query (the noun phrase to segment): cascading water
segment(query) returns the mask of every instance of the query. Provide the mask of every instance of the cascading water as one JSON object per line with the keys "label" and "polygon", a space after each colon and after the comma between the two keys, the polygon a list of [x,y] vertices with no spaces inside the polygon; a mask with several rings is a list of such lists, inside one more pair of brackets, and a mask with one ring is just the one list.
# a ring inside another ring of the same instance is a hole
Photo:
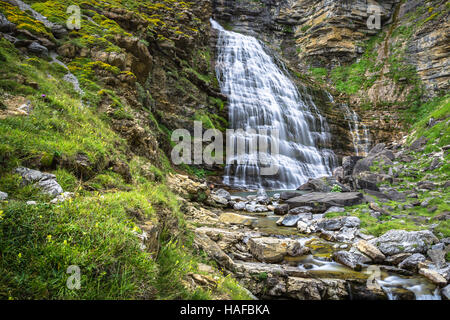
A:
{"label": "cascading water", "polygon": [[[224,183],[232,186],[253,189],[262,187],[270,189],[295,189],[310,178],[329,175],[336,162],[334,153],[327,149],[319,150],[318,145],[325,145],[329,142],[330,136],[326,121],[320,114],[309,95],[300,92],[286,74],[281,70],[256,38],[225,30],[216,22],[211,19],[212,27],[219,32],[216,71],[222,92],[229,97],[229,121],[231,129],[241,129],[246,132],[237,132],[228,138],[236,143],[245,143],[245,153],[230,157],[225,170]],[[252,152],[249,146],[262,129],[278,129],[279,136],[275,142],[273,137],[267,137],[269,145],[279,144],[279,154],[262,154],[265,158],[277,164],[279,169],[277,174],[269,176],[261,175],[261,152]],[[248,132],[249,128],[257,132]]]}
{"label": "cascading water", "polygon": [[[369,153],[370,143],[369,131],[366,125],[362,123],[359,117],[355,111],[350,109],[347,104],[341,104],[340,107],[344,113],[344,116],[348,123],[350,132],[351,135],[355,153],[358,156],[365,156]],[[330,102],[334,103],[334,100],[331,94],[327,92]]]}
{"label": "cascading water", "polygon": [[[358,116],[355,111],[350,109],[346,104],[342,104],[342,108],[344,112],[345,119],[348,121],[351,134],[356,155],[359,156],[365,156],[368,154],[370,141],[369,140],[369,136],[367,127],[361,122]],[[363,136],[361,137],[360,131],[362,131]]]}

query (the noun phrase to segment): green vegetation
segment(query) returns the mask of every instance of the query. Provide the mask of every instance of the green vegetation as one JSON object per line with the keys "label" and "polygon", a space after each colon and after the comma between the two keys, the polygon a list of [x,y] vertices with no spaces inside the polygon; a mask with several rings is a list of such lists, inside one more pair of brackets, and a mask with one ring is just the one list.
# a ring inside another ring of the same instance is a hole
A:
{"label": "green vegetation", "polygon": [[[74,59],[68,63],[69,70],[76,75],[85,94],[81,96],[70,83],[62,80],[67,71],[64,67],[40,57],[25,58],[6,38],[0,41],[0,59],[2,66],[0,73],[0,164],[0,191],[9,193],[9,200],[0,203],[0,274],[0,299],[210,299],[214,298],[251,299],[246,291],[241,288],[235,279],[220,273],[214,263],[193,248],[193,237],[177,197],[166,185],[166,175],[173,170],[165,154],[158,148],[155,162],[130,152],[130,145],[112,126],[113,120],[135,120],[135,112],[118,89],[106,85],[101,79],[107,77],[136,76],[113,65],[83,56]],[[193,29],[184,29],[178,22],[173,23],[168,16],[174,15],[178,21],[191,4],[170,0],[139,4],[135,1],[112,1],[103,4],[88,0],[81,3],[74,1],[32,2],[33,9],[49,17],[50,21],[61,23],[67,19],[66,9],[68,4],[78,4],[82,7],[83,27],[79,32],[73,31],[63,39],[54,39],[49,30],[26,13],[21,12],[4,2],[0,2],[0,11],[22,29],[56,42],[73,44],[77,50],[90,49],[97,51],[121,53],[125,50],[115,44],[114,36],[132,37],[117,23],[90,9],[92,5],[102,9],[115,7],[138,11],[149,23],[149,27],[136,33],[145,36],[141,43],[148,46],[152,41],[165,41],[172,35],[188,39],[200,31]],[[74,198],[58,204],[50,204],[51,197],[44,194],[34,185],[24,185],[20,176],[12,172],[20,164],[55,174],[64,191],[74,192]],[[214,266],[211,286],[190,285],[189,278],[192,274],[204,274],[199,268],[199,262]],[[78,265],[81,271],[81,290],[69,290],[65,284],[69,276],[66,272],[69,265]],[[164,137],[170,137],[170,130],[154,118],[165,116],[149,109],[148,117],[155,130]],[[207,111],[199,117],[213,127],[223,129],[227,126],[226,120]],[[212,86],[217,86],[217,80],[208,72],[204,73],[191,69],[189,75]],[[139,236],[150,226],[154,226],[158,236],[143,248]],[[27,100],[32,109],[29,115],[8,115],[6,111],[14,110]],[[208,108],[223,111],[225,102],[217,98],[207,97]],[[141,84],[136,98],[143,105],[153,97]],[[199,61],[210,60],[210,52],[199,52]],[[199,177],[210,173],[202,169],[189,168]],[[129,174],[113,168],[115,163],[129,169]],[[80,169],[80,155],[87,166]],[[31,200],[36,201],[36,205],[26,204]],[[194,23],[202,23],[196,17]]]}

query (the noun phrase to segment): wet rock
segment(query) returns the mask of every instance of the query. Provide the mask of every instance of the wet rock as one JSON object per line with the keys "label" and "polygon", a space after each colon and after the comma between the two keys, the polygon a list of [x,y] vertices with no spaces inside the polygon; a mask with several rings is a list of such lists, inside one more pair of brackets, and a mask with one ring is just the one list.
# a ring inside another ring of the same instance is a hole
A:
{"label": "wet rock", "polygon": [[444,250],[434,249],[433,248],[427,251],[427,255],[428,255],[435,265],[436,267],[440,269],[445,267],[446,265],[446,258],[445,260],[446,253]]}
{"label": "wet rock", "polygon": [[282,200],[286,200],[296,197],[300,195],[301,194],[297,192],[287,191],[286,192],[282,192],[280,195],[280,199]]}
{"label": "wet rock", "polygon": [[37,185],[43,192],[52,196],[56,196],[64,192],[61,186],[57,183],[55,175],[47,173],[43,173],[39,171],[23,167],[19,167],[14,171],[22,176],[22,182],[25,184],[36,183]]}
{"label": "wet rock", "polygon": [[283,261],[283,260],[286,255],[297,256],[305,253],[309,250],[301,246],[300,242],[290,239],[281,239],[266,237],[261,238],[251,238],[247,243],[249,250],[255,258],[262,262],[275,263]]}
{"label": "wet rock", "polygon": [[288,211],[288,213],[293,215],[302,214],[306,214],[309,213],[310,215],[313,209],[314,208],[307,206],[303,206],[301,207],[297,207],[292,209]]}
{"label": "wet rock", "polygon": [[250,226],[258,220],[255,218],[245,216],[229,212],[225,212],[220,215],[219,219],[222,223],[229,224],[237,224],[241,225]]}
{"label": "wet rock", "polygon": [[398,267],[404,269],[409,270],[415,272],[417,272],[419,264],[420,263],[425,261],[426,260],[425,256],[419,253],[416,253],[405,259],[398,265]]}
{"label": "wet rock", "polygon": [[351,253],[347,251],[337,251],[339,252],[334,252],[332,258],[337,262],[354,270],[359,271],[362,269],[363,264],[367,263],[368,259],[363,256],[359,254],[353,253]]}
{"label": "wet rock", "polygon": [[441,292],[442,297],[446,299],[446,300],[450,300],[450,285],[448,285],[442,289]]}
{"label": "wet rock", "polygon": [[[334,232],[330,231],[323,230],[319,230],[320,232],[319,237],[328,241],[334,241],[336,240],[336,236]],[[310,226],[310,229],[312,232],[311,228]]]}
{"label": "wet rock", "polygon": [[44,46],[35,41],[33,41],[28,47],[28,51],[29,51],[37,55],[45,57],[48,57],[49,53],[48,49]]}
{"label": "wet rock", "polygon": [[252,213],[259,212],[267,212],[268,210],[267,206],[263,205],[256,204],[252,203],[247,203],[249,204],[246,204],[245,210]]}
{"label": "wet rock", "polygon": [[303,206],[309,206],[313,207],[314,212],[324,212],[331,207],[336,206],[340,206],[340,207],[357,205],[362,203],[363,197],[362,193],[354,192],[350,192],[340,193],[336,192],[326,193],[313,192],[302,196],[292,198],[287,201],[289,208],[293,208]]}
{"label": "wet rock", "polygon": [[224,206],[228,205],[228,201],[229,202],[226,198],[224,198],[215,194],[211,194],[210,197],[210,199],[215,203]]}
{"label": "wet rock", "polygon": [[285,226],[286,227],[292,227],[298,224],[296,223],[301,219],[301,215],[294,215],[288,214],[282,218],[281,225]]}
{"label": "wet rock", "polygon": [[335,235],[336,241],[341,242],[350,242],[354,240],[356,236],[357,228],[348,228],[344,227]]}
{"label": "wet rock", "polygon": [[300,233],[309,233],[310,229],[309,231],[308,224],[302,221],[298,221],[297,224],[297,228]]}
{"label": "wet rock", "polygon": [[231,194],[227,191],[223,189],[219,189],[212,192],[212,194],[214,194],[219,197],[223,198],[229,201],[230,199],[231,201]]}
{"label": "wet rock", "polygon": [[4,192],[1,192],[0,190],[0,201],[4,201],[8,199],[8,194]]}
{"label": "wet rock", "polygon": [[447,284],[447,280],[441,275],[436,271],[430,269],[422,268],[419,270],[419,274],[423,275],[425,277],[435,284],[441,286],[443,286]]}
{"label": "wet rock", "polygon": [[274,213],[276,215],[286,215],[288,213],[289,209],[289,205],[287,204],[283,204],[279,205],[275,208]]}
{"label": "wet rock", "polygon": [[396,266],[406,259],[412,255],[411,253],[401,253],[390,256],[389,256],[385,259],[385,263]]}
{"label": "wet rock", "polygon": [[342,300],[348,298],[349,295],[345,281],[337,279],[333,280],[329,279],[310,279],[293,277],[289,277],[287,283],[287,295],[291,298],[299,300]]}
{"label": "wet rock", "polygon": [[371,258],[374,262],[379,263],[383,262],[386,258],[384,254],[377,248],[373,245],[364,240],[360,240],[356,245],[356,248],[362,253]]}
{"label": "wet rock", "polygon": [[246,203],[244,202],[237,202],[233,204],[233,209],[239,211],[241,211],[245,209],[246,205]]}
{"label": "wet rock", "polygon": [[369,243],[375,245],[384,255],[391,256],[400,253],[425,253],[431,245],[439,241],[430,230],[418,231],[390,230],[378,238],[370,240]]}

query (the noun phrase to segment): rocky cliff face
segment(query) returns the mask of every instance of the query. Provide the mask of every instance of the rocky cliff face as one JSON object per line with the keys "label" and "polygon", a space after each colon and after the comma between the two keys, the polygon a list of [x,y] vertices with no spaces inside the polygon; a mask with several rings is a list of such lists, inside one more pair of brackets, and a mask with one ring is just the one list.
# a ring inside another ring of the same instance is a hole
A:
{"label": "rocky cliff face", "polygon": [[[374,143],[393,140],[402,136],[405,132],[404,122],[405,110],[410,110],[412,105],[448,91],[449,79],[448,15],[449,7],[446,1],[400,1],[392,0],[372,2],[368,1],[327,1],[295,0],[227,1],[213,0],[215,18],[224,23],[228,28],[257,36],[282,57],[292,70],[307,74],[316,79],[321,87],[331,91],[339,103],[345,103],[355,110],[369,129]],[[321,103],[322,109],[333,124],[335,136],[340,139],[338,150],[350,150],[349,136],[345,134],[344,119]],[[380,26],[374,25],[377,21],[375,16],[379,16]],[[340,110],[339,105],[334,105],[335,109]]]}

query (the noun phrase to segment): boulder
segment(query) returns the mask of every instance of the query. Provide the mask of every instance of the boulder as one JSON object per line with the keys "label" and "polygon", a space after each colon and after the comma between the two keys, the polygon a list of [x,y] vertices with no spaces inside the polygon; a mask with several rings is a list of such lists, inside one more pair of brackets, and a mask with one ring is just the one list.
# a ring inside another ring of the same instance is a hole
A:
{"label": "boulder", "polygon": [[48,49],[44,46],[40,44],[36,41],[33,41],[28,47],[28,51],[30,51],[30,52],[40,56],[46,57],[50,54],[49,53]]}
{"label": "boulder", "polygon": [[421,268],[419,271],[419,274],[423,275],[425,277],[435,284],[439,286],[444,286],[447,284],[447,280],[441,275],[436,271],[429,269],[425,268]]}
{"label": "boulder", "polygon": [[245,210],[246,204],[245,202],[237,202],[233,204],[233,209],[239,211]]}
{"label": "boulder", "polygon": [[411,253],[401,253],[390,256],[388,256],[385,261],[386,264],[393,265],[395,266],[401,263],[402,261],[411,256]]}
{"label": "boulder", "polygon": [[360,175],[363,172],[371,172],[371,167],[375,165],[375,163],[378,167],[382,167],[384,165],[393,165],[393,163],[389,158],[384,155],[380,154],[382,155],[377,155],[369,156],[358,161],[355,166],[353,171],[353,175],[356,176]]}
{"label": "boulder", "polygon": [[296,223],[301,219],[301,215],[294,215],[288,214],[282,218],[281,225],[285,226],[286,227],[292,227],[298,224]]}
{"label": "boulder", "polygon": [[19,167],[14,171],[22,176],[22,182],[25,184],[36,183],[39,188],[45,193],[52,196],[56,196],[64,192],[61,186],[57,183],[55,175],[47,173],[43,173],[39,171],[23,167]]}
{"label": "boulder", "polygon": [[[335,205],[334,207],[330,207],[325,213],[325,214],[329,213],[333,213],[338,212],[342,213],[346,211],[345,208],[341,207],[337,207]],[[294,208],[293,210],[295,210]]]}
{"label": "boulder", "polygon": [[68,34],[68,30],[62,25],[57,24],[53,24],[51,28],[51,31],[54,36],[59,39],[63,38]]}
{"label": "boulder", "polygon": [[413,151],[417,151],[425,146],[428,140],[428,139],[423,136],[419,138],[412,142],[408,149]]}
{"label": "boulder", "polygon": [[439,241],[430,230],[416,231],[394,230],[390,230],[378,238],[370,240],[369,243],[376,246],[384,255],[390,256],[401,253],[420,253],[424,254],[432,244],[436,243]]}
{"label": "boulder", "polygon": [[268,210],[267,206],[253,203],[247,203],[245,209],[247,211],[252,213],[259,212],[267,212]]}
{"label": "boulder", "polygon": [[370,259],[367,258],[360,254],[348,252],[349,251],[338,251],[333,253],[333,259],[337,262],[354,270],[359,271],[361,270],[363,265],[370,262]]}
{"label": "boulder", "polygon": [[8,199],[8,194],[4,192],[1,192],[0,190],[0,201],[4,201]]}
{"label": "boulder", "polygon": [[225,199],[229,201],[230,199],[231,201],[231,194],[227,191],[223,189],[219,189],[214,191],[211,193],[217,196]]}
{"label": "boulder", "polygon": [[336,192],[324,193],[314,192],[308,194],[297,197],[292,198],[286,201],[289,205],[289,208],[293,208],[303,206],[308,206],[313,207],[314,212],[324,212],[331,207],[336,206],[340,206],[340,207],[357,205],[362,203],[363,199],[363,194],[356,192],[350,192],[340,193]]}
{"label": "boulder", "polygon": [[348,217],[341,217],[329,219],[325,218],[318,221],[316,226],[320,229],[328,231],[336,231],[341,229],[345,227],[350,228],[358,228],[360,225],[360,219],[357,217],[350,216]]}
{"label": "boulder", "polygon": [[428,249],[427,254],[431,259],[436,266],[436,267],[440,269],[445,267],[446,265],[446,258],[445,260],[446,253],[444,250],[440,249],[433,249],[433,248],[429,250]]}
{"label": "boulder", "polygon": [[6,32],[4,33],[13,32],[15,29],[15,24],[11,23],[1,12],[0,15],[0,32]]}
{"label": "boulder", "polygon": [[386,258],[384,254],[377,248],[373,245],[364,240],[360,240],[356,245],[356,248],[361,252],[372,259],[374,262],[379,263],[383,262]]}
{"label": "boulder", "polygon": [[274,214],[277,215],[286,215],[288,213],[289,209],[289,205],[287,204],[282,204],[275,207]]}
{"label": "boulder", "polygon": [[368,156],[375,155],[381,152],[385,149],[386,145],[383,143],[379,143],[373,147],[369,152],[368,155],[370,155]]}
{"label": "boulder", "polygon": [[280,193],[280,199],[283,200],[287,200],[292,198],[297,197],[302,194],[298,192],[287,191]]}
{"label": "boulder", "polygon": [[302,214],[311,213],[313,209],[312,207],[307,206],[303,206],[301,207],[297,207],[292,209],[288,211],[288,213],[294,215],[298,214]]}
{"label": "boulder", "polygon": [[220,215],[219,219],[222,223],[229,224],[236,224],[248,226],[251,226],[258,219],[254,218],[245,216],[229,212],[225,212]]}
{"label": "boulder", "polygon": [[247,243],[249,250],[255,258],[262,262],[275,263],[283,261],[284,257],[288,255],[292,256],[296,256],[301,255],[308,252],[308,248],[301,246],[300,242],[290,239],[281,239],[266,237],[260,238],[251,238]]}
{"label": "boulder", "polygon": [[352,175],[354,167],[359,160],[363,159],[363,157],[357,156],[345,156],[344,158],[343,156],[342,164],[343,174],[344,176],[348,176]]}
{"label": "boulder", "polygon": [[300,186],[297,190],[304,191],[326,192],[331,192],[333,187],[337,184],[341,189],[343,191],[351,191],[348,188],[343,185],[336,180],[336,178],[332,177],[321,177],[323,178],[310,179],[304,184]]}
{"label": "boulder", "polygon": [[425,256],[419,253],[416,253],[405,259],[398,265],[398,267],[404,269],[409,270],[415,272],[417,272],[418,268],[420,263],[425,261],[426,260]]}

